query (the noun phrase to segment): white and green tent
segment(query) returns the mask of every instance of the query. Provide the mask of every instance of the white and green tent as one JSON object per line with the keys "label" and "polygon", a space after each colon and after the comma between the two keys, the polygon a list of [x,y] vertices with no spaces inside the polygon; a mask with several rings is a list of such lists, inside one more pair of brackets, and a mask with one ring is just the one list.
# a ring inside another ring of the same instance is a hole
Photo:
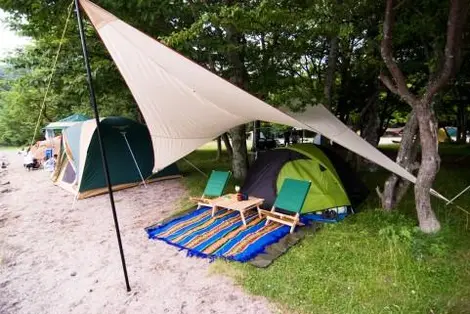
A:
{"label": "white and green tent", "polygon": [[[106,117],[100,121],[101,133],[107,154],[107,158],[113,190],[119,190],[145,183],[171,178],[180,177],[178,168],[174,163],[157,173],[152,172],[154,165],[154,155],[149,132],[146,126],[135,121],[121,117]],[[80,199],[89,197],[107,192],[107,188],[101,158],[95,119],[75,124],[63,130],[61,149],[56,169],[52,179],[56,184],[73,193]]]}

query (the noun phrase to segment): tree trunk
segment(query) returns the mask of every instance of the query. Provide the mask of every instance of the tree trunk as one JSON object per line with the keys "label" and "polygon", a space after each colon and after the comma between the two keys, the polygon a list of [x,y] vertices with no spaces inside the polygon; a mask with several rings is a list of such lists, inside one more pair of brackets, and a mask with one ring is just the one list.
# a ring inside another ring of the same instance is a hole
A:
{"label": "tree trunk", "polygon": [[221,157],[222,152],[222,148],[221,137],[220,135],[218,138],[217,136],[217,150],[216,161],[219,161]]}
{"label": "tree trunk", "polygon": [[461,139],[462,143],[467,143],[467,139],[468,121],[468,115],[465,110],[465,113],[463,117],[463,125]]}
{"label": "tree trunk", "polygon": [[327,63],[327,69],[325,77],[325,82],[324,93],[325,101],[324,106],[331,110],[332,104],[332,99],[334,80],[335,76],[337,59],[338,45],[339,40],[338,36],[333,36],[330,41],[330,45]]}
{"label": "tree trunk", "polygon": [[[380,139],[379,135],[379,131],[381,127],[378,109],[378,93],[374,93],[374,95],[369,99],[367,104],[361,112],[360,123],[361,137],[375,147],[377,147]],[[378,167],[376,163],[368,161],[368,160],[357,155],[357,168],[360,169],[367,168],[367,170],[372,172],[377,171]]]}
{"label": "tree trunk", "polygon": [[393,57],[392,42],[393,27],[395,23],[395,0],[387,0],[383,28],[383,38],[381,44],[381,55],[393,79],[383,73],[379,76],[382,82],[394,93],[398,95],[414,109],[418,121],[422,155],[422,159],[415,186],[415,196],[416,206],[420,228],[423,232],[430,233],[437,232],[440,228],[440,224],[431,208],[430,191],[432,184],[439,169],[440,160],[438,152],[437,129],[437,122],[431,104],[435,95],[448,83],[460,66],[462,41],[466,22],[469,5],[469,0],[451,0],[450,4],[447,25],[445,49],[439,70],[432,73],[422,95],[418,96],[410,91],[407,84],[407,78],[399,67],[397,60]]}
{"label": "tree trunk", "polygon": [[[396,160],[397,163],[411,173],[419,167],[417,159],[419,148],[418,121],[415,112],[412,110],[404,129],[402,139]],[[394,174],[386,180],[384,186],[382,193],[377,186],[377,191],[382,204],[382,208],[388,212],[392,211],[401,200],[409,188],[410,182],[401,178]]]}
{"label": "tree trunk", "polygon": [[415,199],[419,223],[420,229],[426,233],[433,233],[440,230],[440,224],[431,206],[430,191],[436,175],[439,169],[440,163],[440,159],[438,151],[437,128],[437,123],[434,111],[429,103],[421,102],[415,106],[416,114],[418,119],[421,148],[421,165],[419,170],[415,187]]}
{"label": "tree trunk", "polygon": [[[230,74],[229,81],[233,84],[243,89],[246,89],[247,75],[244,59],[245,39],[244,35],[236,29],[234,25],[230,24],[225,28],[226,34],[226,39],[231,48],[226,52],[227,59],[230,65]],[[230,134],[232,139],[232,146],[233,150],[232,155],[232,169],[235,179],[242,181],[246,176],[248,165],[248,154],[246,142],[246,125],[240,125],[230,130]],[[230,0],[225,0],[226,5],[231,5],[236,1]]]}
{"label": "tree trunk", "polygon": [[221,135],[221,137],[223,141],[227,151],[229,158],[232,158],[233,154],[233,150],[232,146],[230,142],[230,140],[227,133],[225,133]]}
{"label": "tree trunk", "polygon": [[467,114],[466,109],[467,105],[461,101],[460,101],[458,106],[457,113],[457,127],[456,142],[461,143],[466,143],[467,120]]}
{"label": "tree trunk", "polygon": [[255,120],[253,124],[253,138],[252,151],[255,152],[257,151],[259,141],[261,132],[260,128],[261,124],[259,120]]}
{"label": "tree trunk", "polygon": [[247,150],[246,141],[246,128],[244,124],[238,126],[231,129],[230,133],[232,140],[233,153],[232,160],[232,167],[233,175],[236,180],[243,181],[246,177],[248,166]]}
{"label": "tree trunk", "polygon": [[[335,77],[337,60],[338,44],[339,40],[338,36],[333,36],[330,41],[329,53],[327,63],[327,68],[325,76],[324,97],[324,105],[327,109],[331,111],[332,107],[333,90],[333,86],[335,81]],[[321,144],[326,146],[330,144],[329,140],[323,136],[321,136]]]}

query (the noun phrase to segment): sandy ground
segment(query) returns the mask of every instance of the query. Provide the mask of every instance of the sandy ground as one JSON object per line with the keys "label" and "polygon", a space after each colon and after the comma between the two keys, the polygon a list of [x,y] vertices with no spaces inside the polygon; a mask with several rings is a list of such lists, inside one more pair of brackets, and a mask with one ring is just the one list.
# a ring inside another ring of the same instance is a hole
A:
{"label": "sandy ground", "polygon": [[247,295],[228,278],[208,273],[209,260],[186,257],[184,252],[158,241],[148,240],[144,228],[164,217],[176,209],[174,203],[186,193],[179,180],[166,181],[150,185],[147,189],[140,187],[115,193],[116,203],[132,291],[128,294],[125,289],[111,212],[107,195],[81,200],[72,208],[73,198],[71,194],[53,185],[44,171],[25,171],[22,166],[22,159],[13,151],[0,153],[6,155],[10,164],[7,170],[0,169],[0,184],[11,183],[0,186],[0,313],[205,313],[270,313],[276,310],[264,299]]}

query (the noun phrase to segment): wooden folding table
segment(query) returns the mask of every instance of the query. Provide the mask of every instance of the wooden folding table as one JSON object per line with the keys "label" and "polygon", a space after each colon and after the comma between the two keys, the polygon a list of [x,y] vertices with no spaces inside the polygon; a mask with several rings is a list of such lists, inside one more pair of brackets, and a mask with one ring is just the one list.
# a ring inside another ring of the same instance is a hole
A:
{"label": "wooden folding table", "polygon": [[237,201],[237,194],[228,194],[218,198],[210,200],[210,204],[212,207],[212,218],[219,208],[224,208],[229,210],[238,211],[240,214],[243,223],[246,227],[245,211],[256,208],[259,209],[259,206],[263,204],[264,199],[254,197],[250,196],[247,200]]}

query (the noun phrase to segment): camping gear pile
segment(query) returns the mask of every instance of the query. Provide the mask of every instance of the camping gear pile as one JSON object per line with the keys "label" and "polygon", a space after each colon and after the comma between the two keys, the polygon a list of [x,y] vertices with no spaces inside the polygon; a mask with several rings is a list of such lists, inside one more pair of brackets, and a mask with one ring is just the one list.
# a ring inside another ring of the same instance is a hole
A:
{"label": "camping gear pile", "polygon": [[61,136],[57,136],[51,139],[36,142],[32,147],[31,145],[30,151],[33,157],[39,161],[42,161],[47,159],[58,153],[60,150]]}

